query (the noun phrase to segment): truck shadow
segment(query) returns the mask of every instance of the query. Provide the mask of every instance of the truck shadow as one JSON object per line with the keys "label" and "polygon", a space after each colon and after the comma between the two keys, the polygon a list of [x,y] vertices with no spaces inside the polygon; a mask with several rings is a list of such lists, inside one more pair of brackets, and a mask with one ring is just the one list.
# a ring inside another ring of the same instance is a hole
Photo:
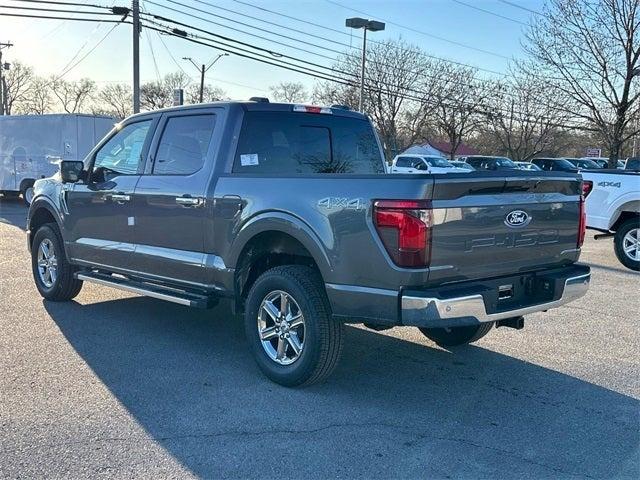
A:
{"label": "truck shadow", "polygon": [[17,227],[23,230],[26,230],[26,219],[28,210],[21,198],[7,198],[0,195],[0,223],[3,223]]}
{"label": "truck shadow", "polygon": [[[517,477],[620,477],[637,475],[638,417],[640,403],[635,399],[567,375],[477,346],[466,347],[451,352],[438,349],[425,339],[416,343],[358,328],[348,326],[342,362],[327,383],[303,389],[285,389],[266,380],[257,369],[246,347],[241,320],[232,318],[225,305],[210,311],[196,311],[146,298],[128,298],[91,304],[45,302],[45,308],[74,349],[140,425],[179,462],[199,477],[388,477],[498,476]],[[274,456],[282,467],[279,471],[274,463]]]}

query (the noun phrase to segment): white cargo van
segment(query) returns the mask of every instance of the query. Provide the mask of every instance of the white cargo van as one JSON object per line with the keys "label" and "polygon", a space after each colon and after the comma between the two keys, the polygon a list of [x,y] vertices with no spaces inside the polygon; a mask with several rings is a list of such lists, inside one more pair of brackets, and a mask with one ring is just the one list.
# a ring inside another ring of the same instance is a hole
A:
{"label": "white cargo van", "polygon": [[0,116],[0,192],[7,196],[16,196],[21,193],[24,200],[28,205],[32,197],[32,187],[35,180],[53,175],[57,170],[56,162],[60,159],[81,160],[106,133],[112,129],[116,120],[110,117],[81,114],[49,114],[45,115],[22,115]]}

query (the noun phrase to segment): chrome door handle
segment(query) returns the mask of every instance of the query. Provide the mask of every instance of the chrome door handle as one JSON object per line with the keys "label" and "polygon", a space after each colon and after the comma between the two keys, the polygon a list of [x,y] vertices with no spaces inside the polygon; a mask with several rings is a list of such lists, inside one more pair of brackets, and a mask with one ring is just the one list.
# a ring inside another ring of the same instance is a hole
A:
{"label": "chrome door handle", "polygon": [[188,207],[196,207],[204,205],[205,201],[204,198],[200,197],[186,197],[182,196],[184,197],[176,197],[175,200],[177,204]]}
{"label": "chrome door handle", "polygon": [[129,202],[130,200],[130,195],[124,194],[112,194],[111,197],[112,201],[119,203]]}

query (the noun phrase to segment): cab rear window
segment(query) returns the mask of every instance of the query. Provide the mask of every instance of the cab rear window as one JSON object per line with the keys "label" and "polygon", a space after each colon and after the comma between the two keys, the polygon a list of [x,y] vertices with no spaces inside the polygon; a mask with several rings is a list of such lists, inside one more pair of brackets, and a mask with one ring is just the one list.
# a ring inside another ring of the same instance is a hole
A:
{"label": "cab rear window", "polygon": [[370,123],[365,120],[321,114],[274,112],[246,112],[233,165],[233,171],[241,173],[276,174],[317,174],[322,173],[373,174],[384,173],[383,161]]}

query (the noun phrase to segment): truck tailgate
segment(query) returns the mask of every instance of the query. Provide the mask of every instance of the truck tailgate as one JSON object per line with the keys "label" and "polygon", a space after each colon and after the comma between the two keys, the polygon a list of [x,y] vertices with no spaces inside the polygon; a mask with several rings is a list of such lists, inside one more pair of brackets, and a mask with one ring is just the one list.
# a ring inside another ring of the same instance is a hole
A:
{"label": "truck tailgate", "polygon": [[561,173],[519,172],[514,176],[494,175],[483,172],[464,175],[444,175],[436,179],[433,194],[433,225],[431,241],[431,268],[429,279],[431,285],[510,274],[573,263],[579,254],[577,248],[580,210],[581,178],[574,175]]}

